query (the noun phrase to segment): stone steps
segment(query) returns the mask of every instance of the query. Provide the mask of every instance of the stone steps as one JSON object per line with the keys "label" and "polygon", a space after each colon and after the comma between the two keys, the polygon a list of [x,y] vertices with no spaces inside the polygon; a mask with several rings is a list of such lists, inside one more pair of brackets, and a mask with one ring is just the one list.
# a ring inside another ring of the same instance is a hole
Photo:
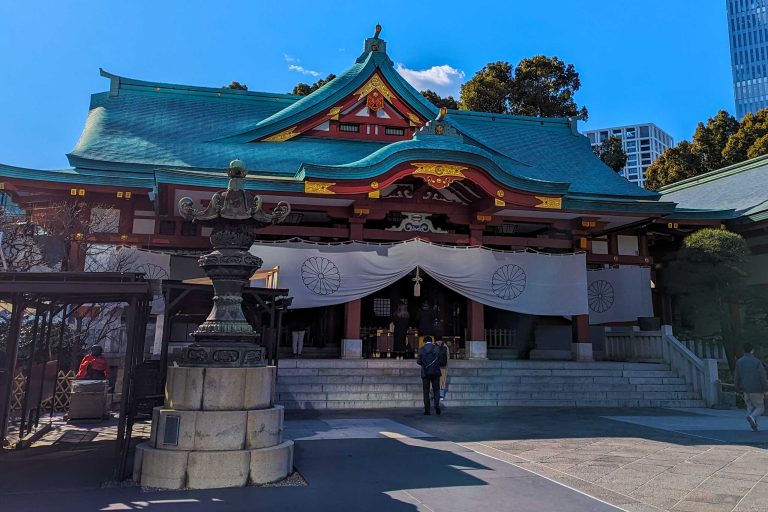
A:
{"label": "stone steps", "polygon": [[[452,360],[449,364],[449,377],[446,395],[446,406],[543,406],[590,407],[700,407],[704,405],[699,396],[664,363],[572,362],[501,360],[502,361]],[[311,360],[293,359],[279,362],[276,402],[290,409],[408,408],[423,406],[419,367],[412,360],[373,359],[369,360]]]}

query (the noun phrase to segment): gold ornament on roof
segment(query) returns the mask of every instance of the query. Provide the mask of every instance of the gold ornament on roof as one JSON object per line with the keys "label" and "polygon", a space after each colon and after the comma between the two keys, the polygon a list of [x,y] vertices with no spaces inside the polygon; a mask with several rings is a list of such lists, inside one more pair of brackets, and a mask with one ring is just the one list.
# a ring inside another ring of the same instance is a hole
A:
{"label": "gold ornament on roof", "polygon": [[410,126],[418,126],[422,124],[422,122],[418,116],[415,114],[410,112],[406,115],[408,116]]}
{"label": "gold ornament on roof", "polygon": [[338,120],[341,112],[341,107],[332,107],[327,114],[331,120]]}
{"label": "gold ornament on roof", "polygon": [[268,137],[262,140],[264,142],[283,142],[292,138],[300,134],[294,130],[298,127],[293,125],[293,127]]}
{"label": "gold ornament on roof", "polygon": [[316,182],[306,181],[305,183],[304,192],[308,194],[321,194],[332,195],[336,193],[329,188],[335,185],[335,182]]}
{"label": "gold ornament on roof", "polygon": [[535,206],[538,208],[562,209],[562,197],[535,196],[537,200],[542,201]]}
{"label": "gold ornament on roof", "polygon": [[466,170],[468,167],[451,164],[433,163],[413,163],[414,169],[411,174],[424,180],[433,188],[438,189],[442,189],[448,187],[451,183],[466,178],[462,171]]}
{"label": "gold ornament on roof", "polygon": [[383,95],[390,103],[395,96],[394,94],[379,76],[378,74],[374,74],[365,85],[355,92],[354,94],[358,96],[358,100],[361,100],[374,91],[377,91]]}

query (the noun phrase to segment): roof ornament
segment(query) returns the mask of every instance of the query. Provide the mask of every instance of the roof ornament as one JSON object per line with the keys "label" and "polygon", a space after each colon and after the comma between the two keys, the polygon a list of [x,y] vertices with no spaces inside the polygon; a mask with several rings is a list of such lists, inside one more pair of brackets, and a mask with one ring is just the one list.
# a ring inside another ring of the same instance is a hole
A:
{"label": "roof ornament", "polygon": [[379,38],[379,35],[382,29],[382,26],[379,24],[378,23],[375,27],[375,32],[373,38]]}
{"label": "roof ornament", "polygon": [[442,121],[447,114],[447,107],[440,107],[439,113],[435,120],[436,121]]}

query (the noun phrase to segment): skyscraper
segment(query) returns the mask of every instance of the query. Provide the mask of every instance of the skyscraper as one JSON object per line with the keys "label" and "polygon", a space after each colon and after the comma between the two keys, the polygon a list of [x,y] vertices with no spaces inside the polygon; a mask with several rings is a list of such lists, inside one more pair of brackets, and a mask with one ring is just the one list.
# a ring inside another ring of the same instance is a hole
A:
{"label": "skyscraper", "polygon": [[737,118],[741,119],[748,112],[755,112],[768,106],[768,47],[768,25],[767,0],[726,0],[727,5],[729,37],[735,100]]}
{"label": "skyscraper", "polygon": [[582,133],[589,138],[593,147],[598,145],[611,136],[621,137],[623,148],[628,158],[625,166],[619,173],[632,182],[643,188],[645,179],[645,170],[668,148],[674,144],[672,137],[652,123],[647,123],[620,127],[606,128],[586,131]]}

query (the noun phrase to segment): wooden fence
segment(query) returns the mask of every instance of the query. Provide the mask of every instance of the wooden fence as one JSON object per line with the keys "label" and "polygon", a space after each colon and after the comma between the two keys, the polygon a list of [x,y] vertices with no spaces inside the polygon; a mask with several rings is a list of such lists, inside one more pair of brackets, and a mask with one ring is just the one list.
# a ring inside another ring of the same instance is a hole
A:
{"label": "wooden fence", "polygon": [[[53,400],[53,407],[55,412],[66,412],[69,408],[69,402],[72,385],[75,375],[74,371],[65,372],[60,370],[58,373],[54,392],[52,397],[45,398],[41,404],[41,410],[50,410],[51,404]],[[11,409],[14,411],[20,411],[23,407],[26,385],[26,377],[20,373],[16,375],[13,381],[11,396]]]}

